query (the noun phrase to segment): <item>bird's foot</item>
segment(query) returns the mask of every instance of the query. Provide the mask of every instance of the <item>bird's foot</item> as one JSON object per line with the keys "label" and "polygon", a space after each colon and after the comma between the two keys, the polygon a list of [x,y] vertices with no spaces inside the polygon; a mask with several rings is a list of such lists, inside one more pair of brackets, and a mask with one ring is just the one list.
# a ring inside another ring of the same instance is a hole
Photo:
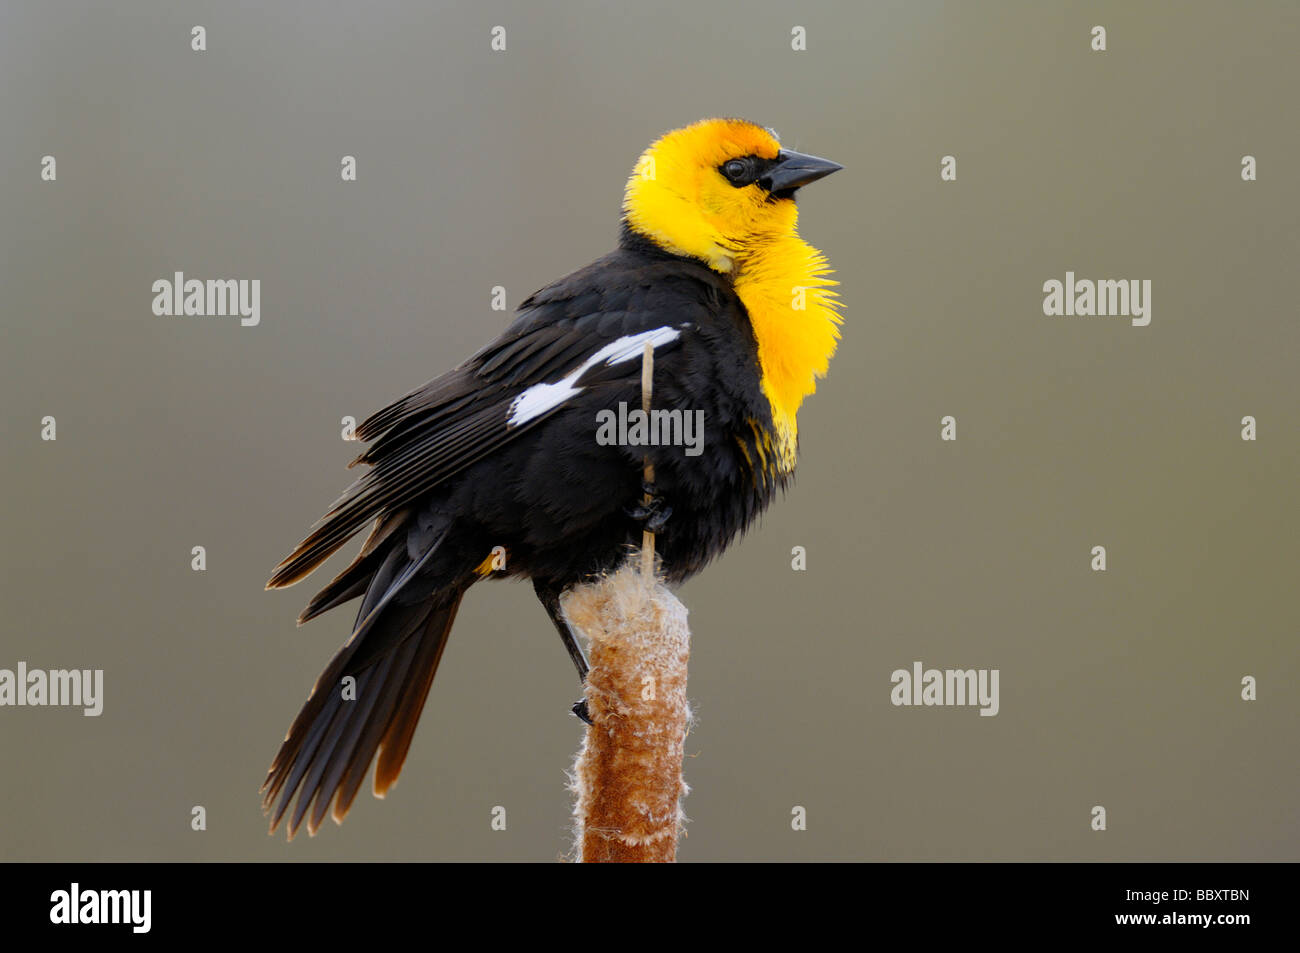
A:
{"label": "bird's foot", "polygon": [[574,703],[571,708],[571,712],[584,723],[590,727],[594,724],[590,717],[586,699],[582,699]]}
{"label": "bird's foot", "polygon": [[673,511],[672,507],[661,497],[654,494],[654,485],[646,481],[643,485],[643,491],[647,494],[646,498],[626,510],[627,515],[638,522],[642,522],[645,530],[654,533],[662,532]]}

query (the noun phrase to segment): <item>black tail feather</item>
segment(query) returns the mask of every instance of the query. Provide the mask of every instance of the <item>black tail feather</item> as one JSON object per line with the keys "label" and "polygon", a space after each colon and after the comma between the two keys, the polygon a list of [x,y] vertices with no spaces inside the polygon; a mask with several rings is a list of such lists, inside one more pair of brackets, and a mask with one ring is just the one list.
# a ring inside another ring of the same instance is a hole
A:
{"label": "black tail feather", "polygon": [[[417,607],[392,606],[371,623],[365,640],[350,639],[322,674],[273,761],[262,788],[264,810],[272,813],[270,831],[275,832],[297,793],[297,801],[287,828],[291,838],[306,818],[309,833],[314,834],[333,803],[333,819],[342,822],[372,761],[380,754],[375,776],[375,794],[382,797],[398,777],[463,593],[456,590]],[[359,642],[372,639],[392,646],[357,670],[352,664]],[[356,679],[354,698],[343,699],[342,679],[349,674]]]}
{"label": "black tail feather", "polygon": [[[333,817],[342,821],[378,751],[375,791],[381,797],[397,778],[463,594],[463,585],[433,586],[426,572],[448,525],[440,521],[411,523],[408,511],[398,511],[379,520],[359,556],[303,611],[302,622],[361,593],[365,594],[350,637],[322,673],[287,734],[262,787],[264,810],[270,813],[273,832],[287,815],[290,838],[304,821],[313,835],[333,804]],[[344,679],[350,675],[356,681],[345,690]],[[419,599],[418,591],[430,592]]]}

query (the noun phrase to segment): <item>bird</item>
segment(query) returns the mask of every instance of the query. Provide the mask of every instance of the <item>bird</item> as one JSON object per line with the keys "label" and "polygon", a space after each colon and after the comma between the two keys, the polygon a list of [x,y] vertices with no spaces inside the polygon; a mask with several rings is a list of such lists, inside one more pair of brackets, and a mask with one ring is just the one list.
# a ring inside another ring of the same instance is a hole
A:
{"label": "bird", "polygon": [[[288,813],[291,839],[304,821],[313,836],[327,814],[341,824],[374,761],[373,793],[382,799],[398,778],[462,598],[472,585],[489,578],[528,578],[583,679],[587,661],[559,606],[564,591],[616,569],[646,530],[654,530],[663,579],[672,587],[699,572],[745,531],[791,481],[798,452],[797,411],[827,372],[842,321],[834,274],[825,256],[798,234],[797,191],[843,167],[836,162],[784,148],[775,132],[745,119],[704,119],[661,135],[638,158],[625,187],[616,249],[526,298],[506,331],[465,361],[370,416],[355,431],[368,446],[349,466],[368,466],[273,573],[266,589],[284,588],[302,580],[367,526],[371,529],[358,554],[300,613],[299,625],[354,599],[362,600],[349,638],[321,673],[274,758],[260,792],[272,834]],[[642,360],[647,347],[653,351],[653,409],[691,413],[701,423],[696,446],[598,439],[598,419],[623,405],[640,409]],[[645,463],[653,463],[653,486],[642,478]]]}

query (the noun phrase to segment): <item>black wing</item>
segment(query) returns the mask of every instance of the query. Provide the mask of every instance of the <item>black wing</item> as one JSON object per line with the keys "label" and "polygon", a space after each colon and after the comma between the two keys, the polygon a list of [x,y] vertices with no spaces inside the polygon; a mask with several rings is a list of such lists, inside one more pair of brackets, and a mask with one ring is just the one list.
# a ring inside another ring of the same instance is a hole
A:
{"label": "black wing", "polygon": [[675,349],[698,324],[712,321],[727,290],[720,279],[702,266],[674,258],[653,258],[622,248],[530,297],[521,307],[519,316],[501,337],[460,366],[374,414],[358,427],[357,437],[374,443],[352,463],[371,466],[335,503],[312,532],[274,571],[267,588],[289,586],[306,576],[367,524],[405,507],[478,460],[497,451],[562,408],[566,392],[602,382],[640,378],[640,358],[646,339],[654,343],[656,358]]}

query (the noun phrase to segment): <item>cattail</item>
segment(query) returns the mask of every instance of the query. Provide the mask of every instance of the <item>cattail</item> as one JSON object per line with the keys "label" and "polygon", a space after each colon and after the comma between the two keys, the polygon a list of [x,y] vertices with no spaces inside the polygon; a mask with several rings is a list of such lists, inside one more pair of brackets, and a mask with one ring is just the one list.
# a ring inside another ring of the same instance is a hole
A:
{"label": "cattail", "polygon": [[641,577],[639,556],[634,555],[619,571],[597,582],[568,591],[561,603],[566,618],[589,639],[590,670],[585,683],[589,725],[575,765],[573,780],[578,858],[583,862],[673,862],[684,815],[680,802],[688,790],[682,776],[684,743],[691,717],[686,695],[689,636],[686,607],[659,581]]}

